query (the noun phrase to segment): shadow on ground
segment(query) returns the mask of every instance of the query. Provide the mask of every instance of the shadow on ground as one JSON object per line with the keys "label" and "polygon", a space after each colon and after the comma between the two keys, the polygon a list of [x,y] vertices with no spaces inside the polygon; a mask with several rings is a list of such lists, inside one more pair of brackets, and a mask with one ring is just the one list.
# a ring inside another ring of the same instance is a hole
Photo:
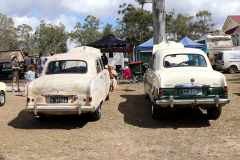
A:
{"label": "shadow on ground", "polygon": [[124,114],[124,122],[135,126],[147,128],[171,128],[175,129],[180,128],[198,128],[211,126],[208,120],[207,115],[203,113],[200,109],[196,108],[197,109],[180,109],[173,111],[169,109],[165,110],[163,114],[164,114],[164,116],[163,120],[156,120],[152,119],[151,108],[151,103],[149,99],[145,99],[145,95],[122,95],[120,96],[126,99],[125,103],[124,101],[119,104],[118,110],[122,113]]}
{"label": "shadow on ground", "polygon": [[8,125],[14,127],[14,128],[25,129],[67,129],[65,130],[81,128],[85,126],[90,120],[89,118],[89,114],[75,115],[49,115],[42,121],[35,120],[33,114],[28,113],[24,111],[20,111],[22,112],[19,112],[18,116],[8,123]]}
{"label": "shadow on ground", "polygon": [[240,96],[240,93],[232,93],[238,96]]}

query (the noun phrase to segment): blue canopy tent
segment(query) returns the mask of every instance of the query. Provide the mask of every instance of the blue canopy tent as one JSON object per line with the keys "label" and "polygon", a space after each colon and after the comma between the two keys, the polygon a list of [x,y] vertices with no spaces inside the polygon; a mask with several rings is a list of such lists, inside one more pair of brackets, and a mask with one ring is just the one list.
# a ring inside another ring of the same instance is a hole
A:
{"label": "blue canopy tent", "polygon": [[147,50],[152,51],[153,49],[153,37],[144,43],[138,46],[137,47],[136,57],[136,61],[137,61],[139,57],[138,52],[139,51],[146,51]]}
{"label": "blue canopy tent", "polygon": [[206,46],[205,44],[201,44],[194,41],[185,36],[183,39],[178,42],[179,43],[183,43],[184,47],[187,48],[197,48],[201,49],[204,48],[205,50]]}

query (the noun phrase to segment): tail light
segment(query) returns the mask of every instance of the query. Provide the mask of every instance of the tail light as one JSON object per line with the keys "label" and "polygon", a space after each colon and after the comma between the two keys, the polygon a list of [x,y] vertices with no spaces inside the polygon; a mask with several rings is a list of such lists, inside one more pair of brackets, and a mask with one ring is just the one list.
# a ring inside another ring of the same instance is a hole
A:
{"label": "tail light", "polygon": [[225,95],[228,94],[228,90],[227,86],[224,86],[224,93]]}
{"label": "tail light", "polygon": [[89,102],[93,101],[92,100],[92,97],[89,97]]}
{"label": "tail light", "polygon": [[159,88],[159,95],[162,96],[162,88]]}
{"label": "tail light", "polygon": [[87,99],[85,98],[83,100],[85,103]]}
{"label": "tail light", "polygon": [[224,65],[224,61],[222,61],[222,65]]}
{"label": "tail light", "polygon": [[30,101],[30,98],[27,98],[27,103],[31,102]]}
{"label": "tail light", "polygon": [[34,102],[34,99],[32,99],[32,102]]}

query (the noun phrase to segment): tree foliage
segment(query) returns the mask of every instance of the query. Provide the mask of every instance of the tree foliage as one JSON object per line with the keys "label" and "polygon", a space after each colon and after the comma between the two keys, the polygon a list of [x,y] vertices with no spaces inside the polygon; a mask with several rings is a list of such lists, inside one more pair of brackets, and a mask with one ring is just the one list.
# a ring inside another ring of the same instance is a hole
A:
{"label": "tree foliage", "polygon": [[142,6],[141,9],[142,7],[142,11],[144,6],[146,3],[152,3],[152,0],[134,0],[136,1]]}
{"label": "tree foliage", "polygon": [[129,4],[125,4],[118,6],[123,10],[118,11],[119,14],[123,14],[123,15],[122,19],[117,19],[118,27],[118,36],[123,39],[125,39],[129,41],[134,43],[135,45],[136,46],[151,38],[153,34],[152,25],[153,25],[152,14],[150,11],[146,11],[141,9],[142,8],[135,8],[133,5]]}
{"label": "tree foliage", "polygon": [[9,18],[5,15],[0,13],[0,45],[0,50],[8,50],[15,49],[17,48],[16,43],[17,40],[16,29],[14,26],[14,22],[12,18]]}
{"label": "tree foliage", "polygon": [[79,46],[88,44],[98,40],[101,38],[100,25],[102,22],[94,16],[89,15],[85,18],[83,26],[79,21],[74,27],[75,31],[72,31],[70,34],[70,41],[76,43],[78,47]]}
{"label": "tree foliage", "polygon": [[67,51],[67,44],[68,34],[64,25],[61,23],[57,26],[58,25],[49,24],[45,24],[47,23],[43,20],[42,20],[39,27],[37,27],[35,32],[34,35],[37,45],[40,49],[40,53],[44,54],[49,53],[53,51],[54,52],[63,53]]}

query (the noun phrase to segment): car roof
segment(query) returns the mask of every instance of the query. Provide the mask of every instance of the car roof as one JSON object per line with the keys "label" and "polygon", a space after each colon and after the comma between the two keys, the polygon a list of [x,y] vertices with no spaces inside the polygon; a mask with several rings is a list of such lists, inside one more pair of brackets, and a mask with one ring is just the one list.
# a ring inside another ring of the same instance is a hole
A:
{"label": "car roof", "polygon": [[181,54],[190,53],[197,54],[206,55],[206,53],[199,49],[191,48],[174,48],[170,49],[163,49],[159,50],[156,52],[155,53],[156,55],[167,56],[165,55],[177,54]]}

